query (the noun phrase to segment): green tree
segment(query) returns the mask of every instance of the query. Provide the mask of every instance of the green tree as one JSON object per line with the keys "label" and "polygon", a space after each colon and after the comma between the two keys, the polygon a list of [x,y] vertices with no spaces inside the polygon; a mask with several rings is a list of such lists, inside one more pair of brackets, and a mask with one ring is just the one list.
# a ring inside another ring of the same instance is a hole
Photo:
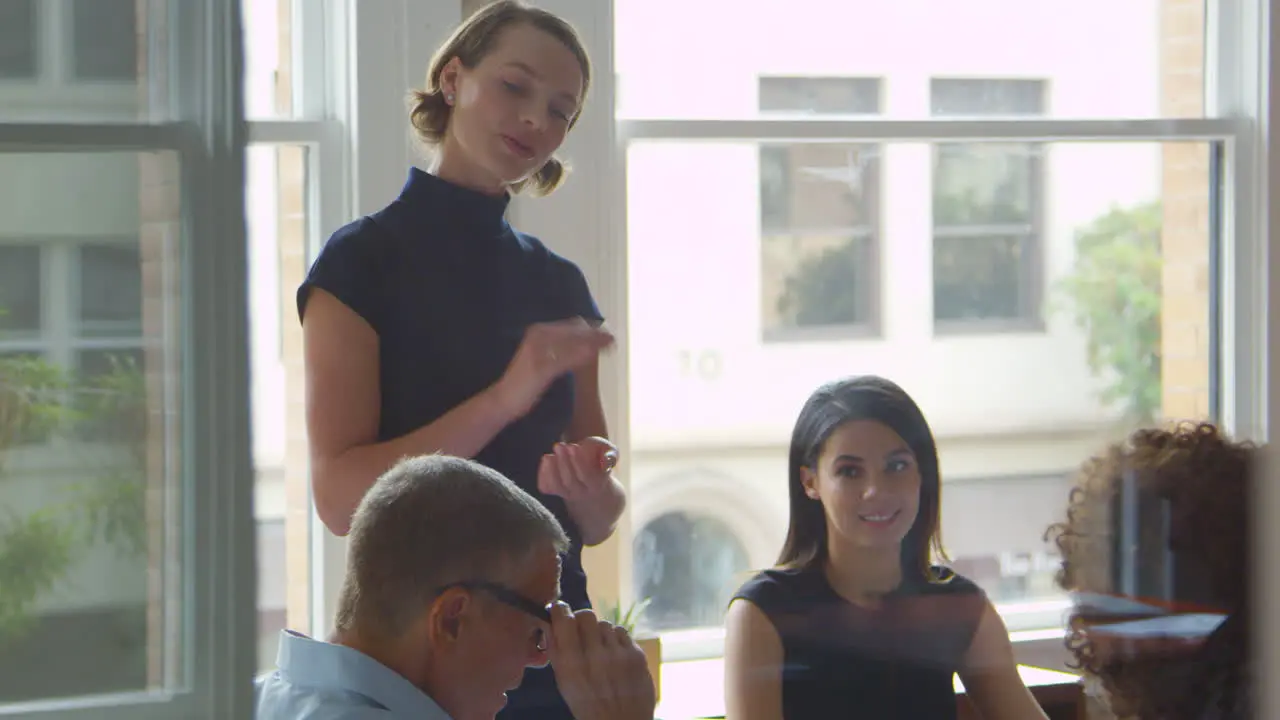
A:
{"label": "green tree", "polygon": [[1162,403],[1161,354],[1162,259],[1161,255],[1162,209],[1158,201],[1125,208],[1115,207],[1075,232],[1076,261],[1072,273],[1059,286],[1077,325],[1087,334],[1087,359],[1093,373],[1105,382],[1100,398],[1105,404],[1122,409],[1126,420],[1135,424],[1149,423],[1158,417]]}
{"label": "green tree", "polygon": [[850,324],[858,321],[859,292],[863,290],[859,285],[860,239],[851,238],[839,245],[825,248],[821,252],[802,260],[794,272],[785,279],[783,290],[776,302],[777,313],[794,327],[807,327]]}
{"label": "green tree", "polygon": [[2,503],[0,513],[0,642],[32,627],[32,610],[43,597],[56,589],[89,547],[106,541],[131,558],[145,553],[145,395],[140,370],[127,358],[113,358],[110,372],[95,378],[79,378],[36,354],[0,355],[0,497],[13,472],[8,463],[15,448],[40,442],[50,435],[80,425],[106,429],[105,440],[121,450],[119,462],[93,463],[94,472],[65,496],[47,502],[34,512],[21,513]]}
{"label": "green tree", "polygon": [[[25,514],[13,510],[7,506],[0,516],[0,640],[24,630],[30,625],[32,608],[43,595],[52,590],[71,568],[78,556],[74,524],[62,508],[52,507]],[[0,355],[0,482],[6,479],[9,456],[14,448],[34,438],[42,437],[64,423],[71,411],[66,401],[69,382],[66,373],[37,355]]]}

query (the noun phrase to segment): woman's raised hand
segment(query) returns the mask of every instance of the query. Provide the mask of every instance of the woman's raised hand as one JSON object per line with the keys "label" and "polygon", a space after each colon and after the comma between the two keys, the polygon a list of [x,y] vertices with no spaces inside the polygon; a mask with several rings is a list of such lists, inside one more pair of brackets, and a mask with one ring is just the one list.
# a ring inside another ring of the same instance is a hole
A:
{"label": "woman's raised hand", "polygon": [[596,359],[601,351],[613,345],[614,337],[608,330],[592,325],[581,317],[565,320],[533,324],[526,329],[522,342],[495,389],[505,408],[515,416],[522,416],[531,410],[551,383],[561,375],[584,366]]}

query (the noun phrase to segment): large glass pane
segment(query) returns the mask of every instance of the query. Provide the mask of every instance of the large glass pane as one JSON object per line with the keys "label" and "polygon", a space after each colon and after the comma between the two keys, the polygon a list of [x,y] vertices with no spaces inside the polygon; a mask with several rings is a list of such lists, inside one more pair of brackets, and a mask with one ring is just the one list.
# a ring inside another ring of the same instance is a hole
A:
{"label": "large glass pane", "polygon": [[[294,7],[298,0],[240,0],[243,20],[245,51],[245,107],[247,116],[252,119],[291,118],[295,113],[294,95],[297,77],[294,60],[297,26],[294,20]],[[312,73],[319,68],[311,68]]]}
{"label": "large glass pane", "polygon": [[39,30],[36,0],[0,0],[0,81],[29,80],[36,77],[39,63],[39,45],[37,41]]}
{"label": "large glass pane", "polygon": [[251,146],[247,152],[246,187],[250,275],[252,388],[258,560],[259,667],[264,670],[275,667],[279,631],[286,627],[305,632],[309,630],[311,609],[309,524],[311,513],[309,497],[304,409],[301,328],[297,319],[294,293],[305,275],[310,222],[307,199],[311,175],[308,150],[301,146]]}
{"label": "large glass pane", "polygon": [[68,7],[71,16],[72,75],[76,80],[132,82],[136,81],[139,69],[137,0],[72,0]]}
{"label": "large glass pane", "polygon": [[[0,248],[24,248],[19,254],[1,255],[2,298],[18,310],[0,331],[0,351],[0,631],[0,715],[6,703],[103,693],[168,689],[181,672],[182,642],[177,624],[185,593],[177,572],[182,532],[182,359],[180,335],[185,289],[178,259],[183,255],[178,163],[171,153],[0,154]],[[18,261],[29,277],[11,271],[9,260]]]}
{"label": "large glass pane", "polygon": [[[1116,3],[1105,0],[977,0],[968,3],[943,0],[800,0],[784,3],[766,0],[618,0],[614,3],[616,68],[619,78],[618,112],[625,117],[739,118],[777,111],[770,99],[805,97],[806,109],[787,103],[786,112],[879,113],[888,118],[923,118],[932,115],[961,115],[978,93],[994,93],[1009,106],[1005,114],[1019,115],[1018,106],[1034,99],[1042,103],[1041,114],[1059,118],[1199,117],[1204,113],[1205,0],[1156,0]],[[868,95],[838,81],[848,78],[879,78],[884,82],[881,102],[867,105]],[[947,89],[947,98],[929,98],[930,78],[968,79]],[[808,87],[783,88],[780,80],[809,78]],[[1012,79],[999,88],[975,86],[982,79]]]}
{"label": "large glass pane", "polygon": [[42,254],[39,246],[28,241],[9,244],[0,244],[0,329],[11,338],[23,335],[39,335],[42,324],[43,285],[42,276]]}
{"label": "large glass pane", "polygon": [[[1033,163],[1022,146],[887,143],[865,164],[852,144],[633,142],[627,151],[630,389],[635,592],[652,600],[643,622],[664,633],[664,655],[680,658],[682,639],[719,626],[726,600],[751,570],[772,566],[787,530],[787,453],[792,424],[803,401],[820,383],[848,375],[879,374],[900,383],[922,406],[938,439],[943,481],[942,539],[955,567],[985,588],[1019,641],[1035,638],[1061,663],[1065,598],[1053,580],[1059,561],[1043,534],[1065,511],[1074,472],[1088,456],[1139,423],[1208,418],[1214,412],[1211,254],[1215,237],[1210,143],[1051,143],[1035,147]],[[857,327],[859,287],[876,286],[877,324],[860,334],[769,335],[780,323]],[[782,316],[777,310],[805,293],[825,293],[807,305],[826,314]],[[774,196],[789,182],[813,185],[785,202]],[[780,249],[779,228],[789,229]]]}
{"label": "large glass pane", "polygon": [[166,117],[170,88],[166,83],[172,71],[162,35],[177,6],[149,0],[0,0],[0,121],[79,123],[135,121],[141,117]]}

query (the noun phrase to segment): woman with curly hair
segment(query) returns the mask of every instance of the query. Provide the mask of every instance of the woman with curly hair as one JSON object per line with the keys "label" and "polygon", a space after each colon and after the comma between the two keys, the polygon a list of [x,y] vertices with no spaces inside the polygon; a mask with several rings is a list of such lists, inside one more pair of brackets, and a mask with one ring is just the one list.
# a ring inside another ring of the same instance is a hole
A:
{"label": "woman with curly hair", "polygon": [[[1117,717],[1147,720],[1232,720],[1252,717],[1248,651],[1250,542],[1249,501],[1251,472],[1257,463],[1258,449],[1251,444],[1231,441],[1213,424],[1199,422],[1170,429],[1143,429],[1084,463],[1071,497],[1065,521],[1048,529],[1063,558],[1058,584],[1077,598],[1070,619],[1068,646],[1081,670],[1101,684]],[[1130,564],[1137,570],[1126,579],[1118,571],[1123,554],[1150,547],[1154,538],[1157,558],[1145,556]],[[1165,597],[1131,597],[1143,591],[1133,585],[1166,587]],[[1217,626],[1209,633],[1184,630],[1208,615]],[[1133,607],[1147,607],[1148,620],[1142,622]],[[1129,610],[1116,609],[1116,601],[1133,601]]]}

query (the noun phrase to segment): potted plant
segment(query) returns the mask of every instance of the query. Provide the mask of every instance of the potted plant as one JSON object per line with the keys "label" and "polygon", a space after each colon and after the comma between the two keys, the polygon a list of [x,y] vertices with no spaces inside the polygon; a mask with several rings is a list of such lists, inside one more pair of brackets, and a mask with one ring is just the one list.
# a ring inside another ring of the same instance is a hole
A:
{"label": "potted plant", "polygon": [[637,626],[644,611],[650,603],[650,599],[646,598],[635,602],[625,608],[620,604],[605,602],[599,604],[599,611],[602,619],[624,628],[631,635],[645,655],[648,667],[655,686],[655,694],[660,700],[661,684],[661,660],[662,652],[661,637],[655,633],[637,632]]}

